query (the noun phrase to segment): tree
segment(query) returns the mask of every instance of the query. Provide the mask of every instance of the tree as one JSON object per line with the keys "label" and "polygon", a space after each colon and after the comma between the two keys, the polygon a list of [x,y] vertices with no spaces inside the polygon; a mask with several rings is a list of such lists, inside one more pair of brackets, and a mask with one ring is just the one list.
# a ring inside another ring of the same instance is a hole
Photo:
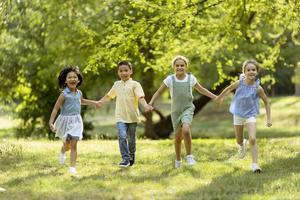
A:
{"label": "tree", "polygon": [[[55,78],[62,66],[69,64],[78,64],[84,72],[83,92],[93,98],[99,98],[114,81],[116,76],[115,69],[116,63],[122,59],[127,59],[133,62],[135,79],[139,80],[144,87],[147,101],[167,74],[171,72],[170,61],[177,54],[182,54],[188,57],[192,63],[190,69],[204,86],[212,89],[221,88],[228,81],[236,79],[235,71],[240,71],[241,63],[247,58],[256,58],[263,65],[263,71],[261,79],[263,84],[272,85],[275,81],[273,76],[276,64],[280,58],[280,53],[283,45],[287,44],[287,38],[297,46],[299,42],[299,2],[295,0],[287,1],[277,1],[257,0],[249,1],[231,0],[227,1],[219,0],[208,1],[204,0],[155,0],[151,1],[141,0],[110,0],[101,2],[93,0],[83,1],[70,1],[62,2],[58,0],[50,1],[34,0],[30,1],[8,1],[1,4],[2,18],[1,22],[0,44],[1,48],[0,55],[1,70],[0,79],[4,86],[0,91],[0,98],[10,103],[16,103],[14,108],[18,115],[24,121],[23,130],[24,136],[30,136],[33,132],[46,133],[37,129],[46,127],[52,107],[58,94],[58,90]],[[171,128],[163,135],[159,125],[170,126],[169,122],[153,122],[151,113],[145,115],[146,119],[145,135],[150,138],[164,137],[171,132]],[[201,104],[196,108],[205,106],[206,100]]]}

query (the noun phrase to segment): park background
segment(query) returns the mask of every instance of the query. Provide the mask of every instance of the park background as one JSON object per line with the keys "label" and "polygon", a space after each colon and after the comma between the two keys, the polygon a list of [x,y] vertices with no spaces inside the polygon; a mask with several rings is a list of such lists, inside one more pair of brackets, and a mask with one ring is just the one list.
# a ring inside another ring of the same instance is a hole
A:
{"label": "park background", "polygon": [[[5,0],[0,2],[0,83],[0,184],[6,191],[0,193],[0,199],[221,199],[299,199],[300,124],[300,2],[296,0],[151,0],[76,0]],[[173,167],[174,155],[170,117],[170,102],[168,92],[155,104],[155,113],[142,113],[137,135],[137,163],[131,168],[122,171],[117,165],[120,159],[114,119],[114,102],[107,103],[102,110],[82,106],[82,113],[85,128],[83,141],[79,142],[78,170],[81,178],[73,179],[67,173],[67,165],[61,167],[56,160],[61,144],[49,130],[48,123],[52,109],[60,92],[57,81],[57,76],[62,68],[69,65],[78,65],[83,73],[83,84],[80,88],[86,98],[99,100],[110,88],[117,78],[116,63],[125,59],[132,63],[134,72],[133,78],[142,84],[148,101],[167,75],[172,73],[171,60],[177,54],[186,56],[190,62],[189,69],[203,86],[217,94],[232,81],[237,80],[243,62],[248,59],[255,59],[263,66],[259,76],[261,84],[270,98],[272,110],[273,128],[265,128],[265,114],[263,104],[257,123],[259,158],[263,173],[258,175],[250,172],[250,154],[243,160],[237,159],[231,116],[228,109],[232,94],[228,97],[222,106],[217,106],[207,98],[195,93],[195,115],[192,127],[193,151],[198,164],[192,168],[185,166],[177,171]]]}

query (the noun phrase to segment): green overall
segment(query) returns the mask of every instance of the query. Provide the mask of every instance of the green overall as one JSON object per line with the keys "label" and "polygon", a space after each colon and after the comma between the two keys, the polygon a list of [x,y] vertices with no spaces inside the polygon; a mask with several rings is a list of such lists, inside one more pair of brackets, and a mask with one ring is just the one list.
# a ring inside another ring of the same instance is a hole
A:
{"label": "green overall", "polygon": [[193,104],[193,98],[190,83],[191,75],[187,74],[188,78],[188,82],[176,82],[174,76],[172,76],[172,83],[173,91],[171,105],[171,116],[173,128],[176,134],[183,123],[191,124],[192,123],[195,106]]}

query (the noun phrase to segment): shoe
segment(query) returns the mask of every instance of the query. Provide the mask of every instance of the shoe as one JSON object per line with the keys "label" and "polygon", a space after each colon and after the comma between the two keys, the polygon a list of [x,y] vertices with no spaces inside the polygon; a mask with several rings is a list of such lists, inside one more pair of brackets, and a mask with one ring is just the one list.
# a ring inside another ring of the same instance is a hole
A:
{"label": "shoe", "polygon": [[238,154],[239,152],[239,158],[242,159],[245,157],[247,149],[247,141],[245,138],[243,141],[243,145],[239,145]]}
{"label": "shoe", "polygon": [[120,167],[124,167],[125,168],[129,166],[130,164],[129,160],[124,160],[120,163],[119,164]]}
{"label": "shoe", "polygon": [[72,175],[76,175],[77,174],[76,169],[75,167],[69,167],[69,173]]}
{"label": "shoe", "polygon": [[186,160],[188,164],[188,165],[192,166],[196,164],[196,160],[195,162],[193,155],[188,155],[186,156]]}
{"label": "shoe", "polygon": [[255,173],[261,173],[262,170],[261,169],[258,165],[257,163],[252,163],[252,171]]}
{"label": "shoe", "polygon": [[66,154],[64,153],[60,153],[59,156],[59,162],[62,166],[65,162],[66,158]]}
{"label": "shoe", "polygon": [[175,168],[180,168],[181,166],[181,159],[180,161],[176,160],[175,161]]}
{"label": "shoe", "polygon": [[129,167],[130,166],[132,166],[134,164],[135,160],[135,155],[132,155],[129,161],[130,163]]}

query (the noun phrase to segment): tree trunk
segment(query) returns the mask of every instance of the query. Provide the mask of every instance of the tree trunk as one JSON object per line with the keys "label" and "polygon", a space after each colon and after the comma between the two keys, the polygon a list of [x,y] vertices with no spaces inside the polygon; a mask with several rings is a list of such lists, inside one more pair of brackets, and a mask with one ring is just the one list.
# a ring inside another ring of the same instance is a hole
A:
{"label": "tree trunk", "polygon": [[297,84],[296,82],[295,87],[295,94],[296,96],[300,96],[300,84]]}
{"label": "tree trunk", "polygon": [[[143,72],[142,76],[141,85],[145,87],[143,87],[145,95],[145,99],[147,102],[147,104],[150,100],[152,96],[152,90],[154,86],[153,82],[154,78],[154,73],[153,69],[150,68],[147,72]],[[156,139],[159,137],[155,134],[154,129],[152,117],[152,112],[148,112],[148,113],[143,112],[143,116],[145,117],[145,131],[144,133],[145,137],[152,139]]]}
{"label": "tree trunk", "polygon": [[[171,119],[171,115],[168,115],[168,116],[164,118],[155,124],[153,129],[154,133],[153,135],[155,135],[159,138],[169,138],[173,130]],[[211,100],[210,98],[205,96],[202,96],[198,99],[193,101],[194,105],[195,105],[195,109],[194,113],[196,114],[197,113]],[[223,83],[218,86],[217,87],[215,90],[210,90],[211,92],[215,94],[219,94],[230,82],[229,80],[225,80]]]}

